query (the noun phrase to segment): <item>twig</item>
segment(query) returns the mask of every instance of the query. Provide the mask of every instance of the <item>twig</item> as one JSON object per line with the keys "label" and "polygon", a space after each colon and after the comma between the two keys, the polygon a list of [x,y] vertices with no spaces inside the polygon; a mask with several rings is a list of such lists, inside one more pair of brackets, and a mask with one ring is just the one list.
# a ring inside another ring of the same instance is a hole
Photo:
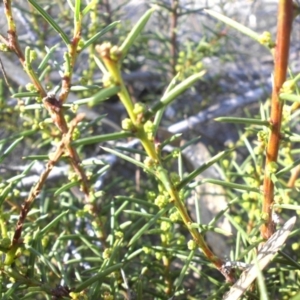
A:
{"label": "twig", "polygon": [[264,223],[261,227],[261,234],[263,238],[267,239],[275,232],[275,224],[272,218],[272,207],[274,200],[274,184],[271,179],[270,172],[271,164],[276,164],[279,148],[279,144],[281,139],[280,134],[282,117],[283,101],[280,101],[279,96],[280,90],[286,79],[290,41],[290,36],[292,27],[293,15],[293,0],[282,0],[279,2],[278,13],[278,26],[274,65],[274,77],[271,107],[271,120],[272,126],[268,143],[267,148],[264,181],[263,188],[264,196],[262,212],[263,212]]}
{"label": "twig", "polygon": [[[63,82],[63,93],[59,101],[53,94],[46,94],[45,90],[41,84],[31,66],[29,61],[25,60],[25,57],[19,45],[17,37],[16,29],[11,9],[11,0],[4,0],[5,9],[8,25],[8,39],[2,38],[5,42],[6,46],[17,55],[26,73],[27,73],[39,94],[43,99],[43,103],[50,115],[54,123],[62,134],[62,141],[64,141],[64,135],[68,136],[69,129],[62,109],[62,104],[67,96],[69,91],[70,82],[71,76],[69,76],[68,82]],[[89,198],[89,192],[88,181],[84,171],[80,165],[80,160],[78,155],[76,149],[71,146],[70,141],[65,141],[65,146],[70,157],[71,163],[77,174],[78,173],[83,184],[83,191],[84,191],[87,202]],[[71,57],[71,70],[74,66],[77,54],[77,47],[80,37],[80,21],[75,24],[74,34],[74,38],[69,50]]]}
{"label": "twig", "polygon": [[49,174],[54,166],[60,158],[64,152],[66,147],[70,142],[72,134],[78,123],[83,119],[84,115],[80,115],[75,117],[75,118],[72,122],[68,133],[64,136],[62,140],[59,144],[56,150],[46,165],[46,169],[41,175],[36,185],[32,188],[28,197],[24,202],[22,206],[19,218],[14,235],[13,239],[12,246],[18,246],[24,222],[29,211],[31,205],[34,200],[39,194]]}
{"label": "twig", "polygon": [[75,64],[78,53],[77,47],[81,37],[81,20],[78,20],[75,25],[73,39],[70,45],[69,46],[69,52],[65,54],[66,66],[67,64],[66,69],[64,75],[62,79],[62,89],[59,98],[60,103],[63,104],[66,100],[68,96],[71,86],[71,81],[73,73],[73,69]]}
{"label": "twig", "polygon": [[22,244],[21,237],[23,226],[29,211],[31,205],[35,199],[39,194],[51,170],[55,164],[61,156],[63,154],[64,144],[61,142],[54,155],[52,160],[49,161],[46,166],[46,170],[42,173],[39,180],[36,185],[32,188],[28,197],[24,202],[21,207],[20,215],[18,220],[10,249],[7,253],[5,258],[4,265],[11,265],[14,261],[16,252],[20,245]]}

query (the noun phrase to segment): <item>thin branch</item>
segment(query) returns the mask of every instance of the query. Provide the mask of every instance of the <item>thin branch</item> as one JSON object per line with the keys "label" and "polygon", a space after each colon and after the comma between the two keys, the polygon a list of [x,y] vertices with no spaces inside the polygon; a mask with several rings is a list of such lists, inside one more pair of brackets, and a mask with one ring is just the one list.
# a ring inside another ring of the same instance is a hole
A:
{"label": "thin branch", "polygon": [[[29,62],[25,58],[24,54],[19,45],[17,37],[16,28],[12,13],[10,0],[4,0],[5,9],[8,25],[8,38],[4,40],[7,47],[17,55],[25,71],[30,78],[40,96],[42,97],[44,106],[46,108],[50,115],[54,124],[55,124],[62,134],[62,140],[64,140],[64,135],[68,136],[68,132],[70,132],[74,129],[69,130],[62,108],[62,104],[68,95],[70,86],[71,74],[69,75],[68,80],[62,82],[63,90],[60,101],[52,94],[47,94],[37,77]],[[84,187],[85,198],[88,202],[89,194],[88,181],[84,171],[80,165],[80,160],[78,155],[76,149],[71,146],[70,142],[66,142],[65,146],[70,157],[71,163],[77,174],[79,174]],[[81,24],[79,20],[74,27],[74,37],[69,50],[69,54],[71,58],[71,64],[67,67],[73,70],[77,55],[77,48],[80,37]]]}
{"label": "thin branch", "polygon": [[15,248],[20,244],[20,239],[24,223],[28,213],[31,205],[35,199],[39,194],[49,174],[56,163],[62,155],[64,151],[64,141],[61,141],[52,157],[51,158],[46,165],[46,169],[45,170],[41,175],[38,182],[36,184],[31,190],[29,195],[22,205],[20,214],[19,219],[17,223],[15,232],[13,238],[12,243],[12,247]]}
{"label": "thin branch", "polygon": [[[51,158],[46,165],[46,169],[41,175],[36,185],[32,188],[28,197],[24,202],[22,206],[19,218],[14,235],[12,245],[14,246],[19,244],[19,242],[24,222],[29,211],[30,207],[34,200],[39,194],[49,174],[54,166],[58,161],[64,152],[67,147],[70,143],[71,137],[74,130],[79,122],[83,119],[84,115],[82,114],[75,117],[75,118],[71,123],[70,128],[67,134],[62,139],[53,155],[51,155]],[[75,171],[79,166],[74,166]]]}
{"label": "thin branch", "polygon": [[281,139],[280,134],[282,118],[283,101],[279,99],[280,90],[286,79],[290,41],[290,36],[292,27],[293,15],[293,0],[282,0],[279,2],[278,15],[278,19],[277,38],[275,52],[274,78],[272,95],[271,110],[271,120],[272,126],[267,148],[264,183],[263,188],[264,196],[262,212],[265,223],[261,227],[261,234],[263,238],[267,239],[275,232],[275,224],[272,219],[272,207],[274,200],[274,184],[270,178],[269,169],[271,163],[276,163],[279,149],[279,144]]}

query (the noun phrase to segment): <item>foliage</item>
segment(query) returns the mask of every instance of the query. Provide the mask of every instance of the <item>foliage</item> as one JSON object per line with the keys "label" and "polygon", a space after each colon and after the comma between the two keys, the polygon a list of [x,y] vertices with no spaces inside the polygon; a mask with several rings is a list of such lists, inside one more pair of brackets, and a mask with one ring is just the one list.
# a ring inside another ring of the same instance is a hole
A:
{"label": "foliage", "polygon": [[[235,144],[218,152],[208,161],[192,172],[185,172],[183,158],[184,146],[179,146],[166,155],[164,149],[180,136],[174,135],[158,141],[157,134],[164,121],[164,112],[184,93],[206,74],[202,61],[206,57],[220,55],[220,44],[223,34],[207,35],[199,41],[178,42],[177,30],[182,16],[196,11],[181,10],[180,1],[173,0],[170,7],[158,1],[159,7],[153,6],[133,25],[117,21],[119,8],[113,12],[108,1],[44,1],[28,0],[29,6],[18,7],[30,21],[28,25],[35,38],[31,40],[22,40],[16,26],[17,17],[10,0],[3,0],[8,32],[0,37],[1,49],[6,57],[18,58],[28,78],[28,85],[13,84],[2,66],[4,79],[1,83],[1,122],[3,133],[0,143],[1,182],[0,187],[0,249],[2,256],[0,267],[0,299],[129,299],[220,299],[240,275],[237,262],[248,263],[255,261],[259,245],[264,241],[271,240],[276,228],[276,215],[280,213],[283,219],[290,217],[289,210],[297,211],[299,161],[297,147],[299,139],[296,129],[299,97],[297,85],[298,75],[291,74],[290,79],[286,79],[290,32],[296,9],[290,0],[280,1],[276,46],[269,33],[258,34],[225,16],[210,10],[204,12],[234,28],[268,49],[276,57],[274,71],[274,86],[271,100],[260,104],[260,113],[256,116],[218,118],[217,121],[244,125]],[[276,257],[263,273],[257,268],[258,283],[243,293],[245,299],[271,298],[290,299],[299,289],[298,229],[292,233],[287,250],[279,250]],[[186,199],[195,186],[207,183],[224,186],[229,205],[207,225],[191,218]],[[153,91],[150,104],[134,100],[134,92],[127,87],[122,70],[137,70],[151,61],[162,61],[161,71],[168,73],[159,96]],[[205,233],[211,231],[226,234],[214,224],[223,216],[229,219],[236,232],[233,238],[230,264],[212,252],[205,238]],[[120,123],[105,131],[104,125],[113,123],[103,113],[106,99],[116,95],[127,115]],[[160,34],[147,31],[146,27],[155,13],[170,17],[172,31],[168,39]],[[199,184],[197,177],[216,163],[223,179],[204,178]],[[85,116],[81,111],[89,112],[93,109],[98,111],[97,118]],[[151,43],[155,43],[169,51],[153,51]],[[133,173],[141,171],[140,182],[134,181]],[[51,79],[55,70],[60,76]],[[243,151],[242,160],[238,155]]]}

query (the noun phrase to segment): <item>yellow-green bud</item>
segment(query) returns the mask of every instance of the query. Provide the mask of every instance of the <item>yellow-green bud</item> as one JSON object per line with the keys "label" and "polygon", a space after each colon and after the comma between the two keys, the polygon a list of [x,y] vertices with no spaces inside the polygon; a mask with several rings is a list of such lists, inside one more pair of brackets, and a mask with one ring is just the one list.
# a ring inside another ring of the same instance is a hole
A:
{"label": "yellow-green bud", "polygon": [[80,130],[77,128],[75,128],[72,134],[72,140],[75,140],[79,138],[80,136]]}
{"label": "yellow-green bud", "polygon": [[153,134],[155,127],[155,126],[152,121],[148,120],[144,125],[144,129],[146,133]]}
{"label": "yellow-green bud", "polygon": [[260,36],[258,40],[262,45],[265,45],[269,47],[274,47],[275,44],[274,43],[272,40],[271,33],[266,31],[264,32],[260,35]]}
{"label": "yellow-green bud", "polygon": [[115,84],[115,82],[112,77],[109,73],[107,73],[103,75],[102,82],[104,87],[109,87]]}
{"label": "yellow-green bud", "polygon": [[[78,175],[74,172],[69,172],[68,177],[69,180],[73,182],[77,181],[78,179]],[[51,158],[50,157],[50,153],[49,156],[50,160]],[[52,154],[53,156],[53,153]]]}
{"label": "yellow-green bud", "polygon": [[133,113],[136,115],[143,113],[146,111],[146,107],[145,104],[139,102],[134,104]]}
{"label": "yellow-green bud", "polygon": [[110,50],[110,58],[115,61],[118,61],[122,55],[122,53],[119,48],[118,46],[113,46]]}
{"label": "yellow-green bud", "polygon": [[172,232],[166,232],[163,234],[161,234],[161,239],[162,243],[167,244],[169,244],[173,236]]}
{"label": "yellow-green bud", "polygon": [[130,131],[134,131],[135,127],[132,121],[130,120],[132,119],[126,118],[123,120],[122,121],[121,125],[123,130]]}
{"label": "yellow-green bud", "polygon": [[180,213],[178,211],[174,211],[176,212],[171,213],[169,217],[172,223],[173,222],[179,222],[181,219]]}
{"label": "yellow-green bud", "polygon": [[168,198],[167,197],[162,195],[158,195],[154,201],[154,204],[158,206],[160,208],[162,208],[166,206],[169,202]]}
{"label": "yellow-green bud", "polygon": [[265,131],[259,131],[257,134],[258,141],[263,142],[265,142],[267,139],[267,132]]}
{"label": "yellow-green bud", "polygon": [[255,192],[250,191],[252,192],[249,192],[249,197],[253,200],[257,200],[258,198],[258,196],[259,194]]}
{"label": "yellow-green bud", "polygon": [[272,174],[276,173],[276,172],[278,169],[278,164],[275,162],[270,162],[267,166],[266,168],[268,173],[268,174]]}
{"label": "yellow-green bud", "polygon": [[36,92],[36,88],[35,87],[32,83],[28,83],[28,85],[27,83],[25,87],[26,89],[27,90],[31,92]]}
{"label": "yellow-green bud", "polygon": [[172,157],[174,158],[178,158],[180,154],[180,149],[177,149],[177,148],[173,150],[172,153]]}
{"label": "yellow-green bud", "polygon": [[5,52],[9,51],[9,49],[6,44],[2,43],[0,43],[0,51]]}
{"label": "yellow-green bud", "polygon": [[102,255],[103,259],[108,259],[110,256],[112,252],[113,251],[109,248],[106,248],[103,253]]}
{"label": "yellow-green bud", "polygon": [[255,147],[254,147],[253,151],[255,155],[259,155],[263,154],[264,150],[263,147],[257,146]]}
{"label": "yellow-green bud", "polygon": [[125,236],[124,235],[122,231],[116,231],[115,233],[115,237],[119,239],[121,239]]}
{"label": "yellow-green bud", "polygon": [[111,43],[109,42],[105,42],[100,45],[96,45],[95,50],[96,48],[96,50],[102,58],[109,58],[110,56],[110,51],[112,47]]}
{"label": "yellow-green bud", "polygon": [[291,94],[295,91],[296,84],[294,80],[292,79],[290,80],[288,80],[284,82],[281,88],[280,93],[284,93]]}
{"label": "yellow-green bud", "polygon": [[145,166],[149,168],[151,168],[155,166],[155,160],[150,157],[146,157],[144,161]]}
{"label": "yellow-green bud", "polygon": [[85,44],[85,42],[81,39],[80,39],[77,45],[77,51],[81,51]]}
{"label": "yellow-green bud", "polygon": [[162,231],[166,231],[170,230],[171,226],[171,223],[167,221],[162,221],[160,227]]}
{"label": "yellow-green bud", "polygon": [[253,174],[255,169],[254,168],[252,165],[248,164],[246,167],[246,170],[245,170],[247,174]]}
{"label": "yellow-green bud", "polygon": [[187,244],[188,249],[191,250],[195,250],[197,247],[197,245],[195,241],[194,240],[190,240]]}

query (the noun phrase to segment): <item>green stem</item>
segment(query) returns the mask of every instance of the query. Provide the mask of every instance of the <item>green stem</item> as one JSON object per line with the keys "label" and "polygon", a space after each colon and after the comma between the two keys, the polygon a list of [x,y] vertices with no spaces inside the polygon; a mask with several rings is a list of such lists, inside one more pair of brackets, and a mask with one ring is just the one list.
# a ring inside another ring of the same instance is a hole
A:
{"label": "green stem", "polygon": [[120,71],[119,66],[118,60],[112,58],[111,55],[112,46],[108,43],[104,43],[104,44],[96,46],[96,50],[99,52],[100,56],[106,67],[108,72],[106,75],[110,74],[111,77],[114,84],[115,85],[120,86],[120,90],[118,94],[118,95],[128,114],[130,118],[135,125],[136,121],[136,117],[133,111],[134,106],[130,96],[126,88]]}
{"label": "green stem", "polygon": [[[232,274],[228,274],[222,270],[223,262],[221,259],[214,255],[212,251],[210,250],[203,237],[198,230],[190,226],[193,222],[188,213],[185,206],[181,200],[178,191],[172,182],[166,169],[162,166],[160,158],[155,148],[155,145],[153,139],[149,138],[141,122],[146,120],[140,120],[134,112],[134,108],[133,103],[123,81],[119,66],[119,60],[123,57],[118,48],[114,47],[107,43],[105,43],[96,48],[100,55],[111,77],[113,84],[121,86],[118,95],[136,129],[135,135],[141,142],[148,156],[152,158],[155,162],[155,166],[153,168],[155,169],[156,177],[161,181],[169,195],[171,200],[179,212],[183,221],[193,238],[198,247],[202,250],[205,255],[226,278],[230,282],[234,281]],[[177,87],[171,91],[172,97],[169,96],[165,99],[173,99],[182,91],[183,87],[179,83],[179,88]],[[198,79],[198,74],[192,78],[191,83],[196,78]],[[185,87],[190,85],[185,85]]]}

